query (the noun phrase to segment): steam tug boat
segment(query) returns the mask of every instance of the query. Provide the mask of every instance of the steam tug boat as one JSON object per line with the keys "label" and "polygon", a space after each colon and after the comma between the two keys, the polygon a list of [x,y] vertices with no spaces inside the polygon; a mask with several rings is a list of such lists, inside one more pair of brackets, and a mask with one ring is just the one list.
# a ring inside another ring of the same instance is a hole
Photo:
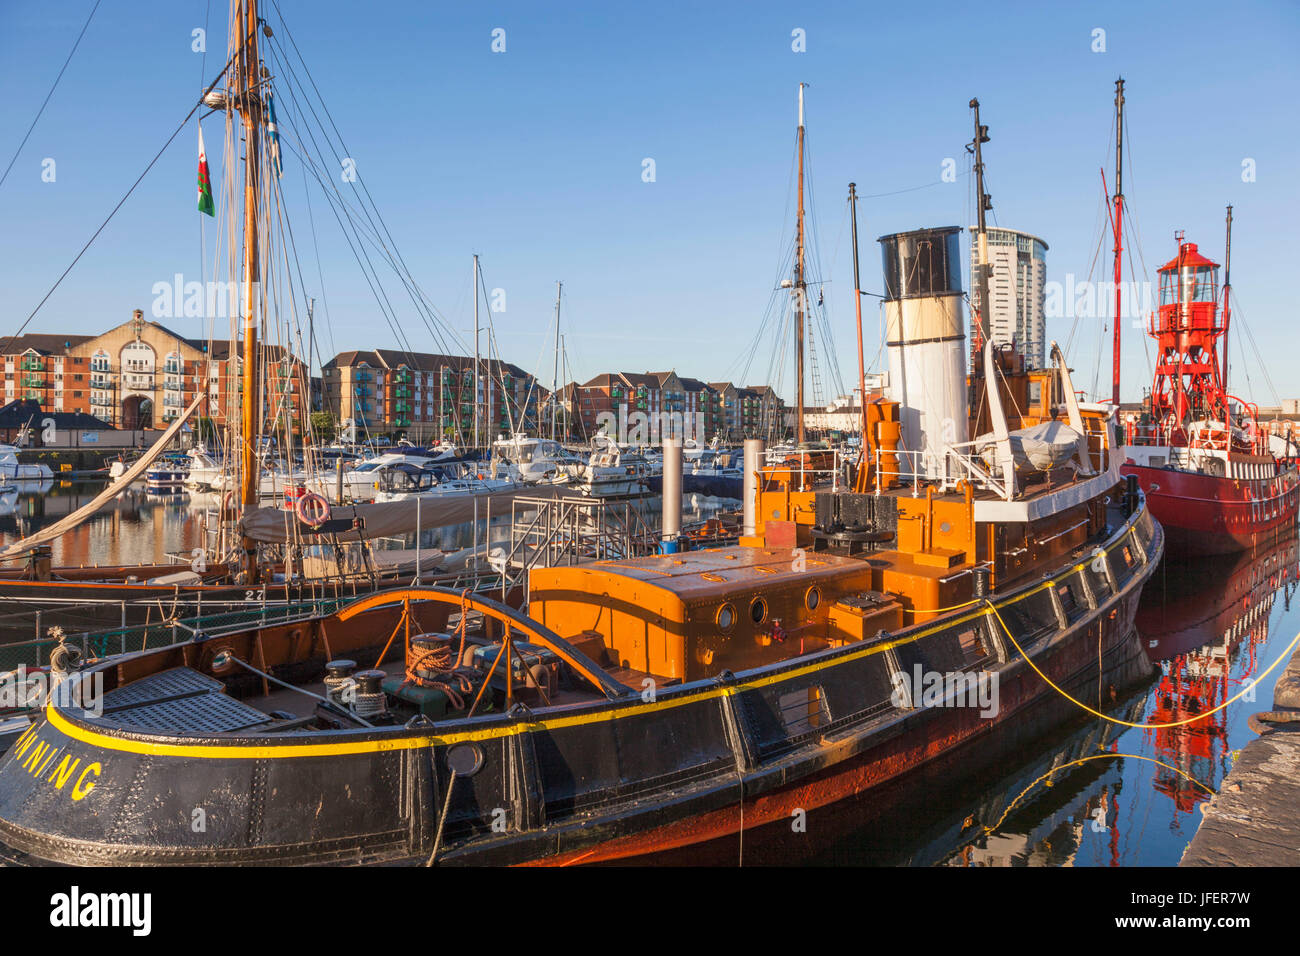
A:
{"label": "steam tug boat", "polygon": [[948,761],[953,773],[974,772],[1082,712],[1064,694],[1097,707],[1153,672],[1132,625],[1141,589],[1162,556],[1163,536],[1138,491],[1121,478],[1110,406],[1080,405],[1058,348],[1052,368],[1026,371],[1016,355],[987,346],[968,380],[957,226],[884,237],[889,384],[886,396],[865,406],[863,450],[854,462],[811,448],[764,457],[761,441],[747,442],[745,532],[738,546],[532,570],[524,610],[467,593],[415,587],[372,594],[329,614],[97,661],[78,662],[71,647],[55,655],[59,690],[0,761],[0,860],[22,864],[570,863],[649,859],[670,850],[702,845],[858,795],[886,792],[884,784]]}
{"label": "steam tug boat", "polygon": [[[1300,496],[1300,474],[1289,441],[1269,434],[1260,424],[1256,405],[1227,394],[1225,366],[1218,357],[1218,341],[1227,335],[1230,322],[1229,284],[1225,273],[1222,313],[1217,307],[1218,264],[1201,255],[1195,243],[1184,242],[1180,232],[1178,255],[1159,270],[1160,302],[1147,332],[1157,341],[1158,353],[1150,402],[1140,421],[1127,427],[1127,460],[1123,472],[1136,478],[1167,535],[1171,554],[1188,556],[1233,553],[1255,547],[1281,529],[1295,526]],[[1230,238],[1231,206],[1227,219]]]}

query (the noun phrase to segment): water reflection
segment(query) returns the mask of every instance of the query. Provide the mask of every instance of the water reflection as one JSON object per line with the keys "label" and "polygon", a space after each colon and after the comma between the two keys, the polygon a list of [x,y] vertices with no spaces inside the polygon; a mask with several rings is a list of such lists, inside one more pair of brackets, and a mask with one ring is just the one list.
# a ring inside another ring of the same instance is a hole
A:
{"label": "water reflection", "polygon": [[[1160,671],[1131,709],[1130,723],[1169,724],[1196,718],[1245,692],[1245,696],[1204,718],[1182,726],[1154,728],[1111,728],[1106,750],[1129,757],[1091,761],[1036,785],[991,835],[937,842],[931,849],[943,864],[1011,866],[1060,865],[1109,866],[1176,865],[1200,822],[1200,806],[1230,771],[1233,751],[1256,737],[1247,725],[1247,715],[1269,709],[1278,669],[1255,685],[1261,673],[1285,650],[1300,626],[1300,617],[1292,607],[1300,557],[1295,530],[1247,553],[1192,562],[1166,561],[1147,585],[1137,619],[1138,630]],[[1072,747],[1047,747],[1035,756],[1064,762]],[[1004,797],[1014,796],[1013,785],[992,787]],[[976,816],[986,816],[982,806],[971,806]]]}
{"label": "water reflection", "polygon": [[[99,512],[53,542],[55,566],[142,564],[167,561],[167,555],[188,555],[215,531],[220,495],[179,490],[151,491],[139,482],[127,488]],[[0,493],[0,545],[9,544],[50,525],[86,504],[105,487],[103,481],[75,482],[54,479],[41,482],[19,482],[13,491]],[[484,542],[484,530],[488,523],[486,508],[482,521],[422,531],[420,547],[451,552]],[[736,503],[688,495],[682,517],[687,523],[706,519]],[[508,541],[511,518],[509,505],[491,514],[490,542],[494,545]],[[660,499],[646,498],[636,505],[648,527],[658,527]],[[378,547],[414,547],[413,533],[404,540],[389,539],[378,542]]]}

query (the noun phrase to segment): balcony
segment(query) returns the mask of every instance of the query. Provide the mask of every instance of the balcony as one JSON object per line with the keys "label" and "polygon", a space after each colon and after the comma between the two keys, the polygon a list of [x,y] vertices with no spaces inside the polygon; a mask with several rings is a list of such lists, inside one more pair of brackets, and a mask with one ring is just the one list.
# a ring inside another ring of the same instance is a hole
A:
{"label": "balcony", "polygon": [[46,387],[44,379],[39,376],[34,376],[26,375],[21,377],[20,385],[25,388],[31,388],[42,389]]}
{"label": "balcony", "polygon": [[46,365],[44,359],[34,358],[25,358],[21,360],[20,368],[25,371],[46,371]]}

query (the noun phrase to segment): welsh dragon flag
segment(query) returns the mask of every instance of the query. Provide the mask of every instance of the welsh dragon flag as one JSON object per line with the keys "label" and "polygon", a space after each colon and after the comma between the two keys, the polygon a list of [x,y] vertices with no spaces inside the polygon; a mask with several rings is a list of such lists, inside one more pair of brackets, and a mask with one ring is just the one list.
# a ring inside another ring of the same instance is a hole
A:
{"label": "welsh dragon flag", "polygon": [[202,134],[201,125],[199,131],[199,156],[197,177],[198,181],[198,198],[197,207],[199,211],[213,217],[215,216],[214,203],[210,183],[210,176]]}

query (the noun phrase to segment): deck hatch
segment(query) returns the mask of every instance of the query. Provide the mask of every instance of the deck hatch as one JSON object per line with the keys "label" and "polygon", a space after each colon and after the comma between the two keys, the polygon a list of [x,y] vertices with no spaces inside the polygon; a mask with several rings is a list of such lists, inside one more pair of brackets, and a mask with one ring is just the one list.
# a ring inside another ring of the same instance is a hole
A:
{"label": "deck hatch", "polygon": [[157,732],[188,734],[210,734],[236,731],[270,724],[274,721],[269,715],[226,695],[220,682],[185,667],[179,667],[133,681],[129,686],[104,694],[104,709],[113,722],[129,727]]}

